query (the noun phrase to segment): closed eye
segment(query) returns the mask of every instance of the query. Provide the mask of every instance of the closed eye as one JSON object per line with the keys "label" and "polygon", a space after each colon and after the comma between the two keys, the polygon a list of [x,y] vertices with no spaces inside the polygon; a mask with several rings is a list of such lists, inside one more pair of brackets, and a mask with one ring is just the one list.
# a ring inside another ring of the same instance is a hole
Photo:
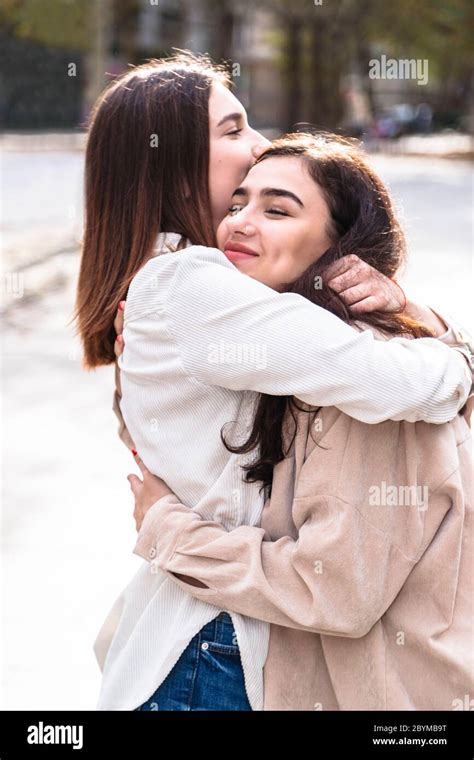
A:
{"label": "closed eye", "polygon": [[286,212],[280,209],[272,208],[268,209],[267,209],[266,213],[278,215],[283,216],[288,216],[290,215]]}
{"label": "closed eye", "polygon": [[231,215],[233,215],[237,213],[242,210],[243,206],[242,205],[234,204],[228,208],[228,213]]}

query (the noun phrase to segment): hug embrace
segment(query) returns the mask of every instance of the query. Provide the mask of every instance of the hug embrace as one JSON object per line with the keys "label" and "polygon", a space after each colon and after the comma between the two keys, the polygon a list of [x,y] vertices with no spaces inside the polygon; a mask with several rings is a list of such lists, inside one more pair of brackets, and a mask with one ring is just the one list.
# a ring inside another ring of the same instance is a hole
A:
{"label": "hug embrace", "polygon": [[136,67],[111,83],[97,102],[91,120],[86,157],[86,217],[76,316],[88,369],[115,362],[114,408],[122,441],[132,450],[143,477],[130,475],[137,535],[133,550],[144,562],[112,605],[93,645],[103,675],[97,710],[455,710],[473,695],[473,519],[470,416],[473,390],[473,346],[468,334],[444,314],[409,300],[396,281],[406,257],[405,239],[389,192],[354,141],[324,133],[287,135],[271,143],[248,125],[246,111],[231,91],[228,75],[206,57],[181,53]]}

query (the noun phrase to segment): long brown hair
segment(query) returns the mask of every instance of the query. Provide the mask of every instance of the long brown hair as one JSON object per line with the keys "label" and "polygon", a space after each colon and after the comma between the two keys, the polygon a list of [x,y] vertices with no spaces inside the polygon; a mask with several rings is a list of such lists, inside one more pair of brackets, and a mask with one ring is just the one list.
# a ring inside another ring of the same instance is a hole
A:
{"label": "long brown hair", "polygon": [[230,80],[223,67],[213,65],[207,56],[181,51],[170,58],[150,61],[129,71],[111,83],[98,99],[92,112],[86,152],[85,175],[85,226],[75,314],[78,331],[83,342],[85,367],[92,368],[115,360],[113,320],[120,300],[125,298],[131,280],[149,257],[158,233],[164,231],[179,233],[194,244],[215,246],[208,183],[209,149],[209,97],[213,81],[230,87]]}
{"label": "long brown hair", "polygon": [[[331,244],[327,251],[297,279],[283,287],[283,292],[297,293],[333,313],[347,323],[362,321],[388,334],[404,334],[416,337],[432,337],[433,333],[429,328],[401,312],[391,313],[376,311],[356,316],[335,291],[325,285],[325,272],[331,263],[348,254],[354,254],[390,278],[394,277],[406,259],[406,244],[404,235],[396,216],[391,198],[386,187],[364,158],[355,141],[327,133],[311,134],[295,133],[274,141],[260,156],[257,164],[272,157],[294,157],[302,160],[310,176],[322,190],[330,212],[330,227],[327,231]],[[243,467],[248,482],[262,481],[262,488],[271,486],[274,465],[283,459],[290,449],[296,433],[296,410],[316,415],[320,408],[301,406],[293,396],[275,396],[261,394],[256,406],[252,429],[246,441],[241,446],[232,446],[226,439],[222,428],[221,439],[228,450],[239,454],[257,450],[257,459]],[[291,414],[294,434],[285,452],[283,446],[282,426],[287,412]],[[323,288],[314,287],[317,282],[323,282]]]}

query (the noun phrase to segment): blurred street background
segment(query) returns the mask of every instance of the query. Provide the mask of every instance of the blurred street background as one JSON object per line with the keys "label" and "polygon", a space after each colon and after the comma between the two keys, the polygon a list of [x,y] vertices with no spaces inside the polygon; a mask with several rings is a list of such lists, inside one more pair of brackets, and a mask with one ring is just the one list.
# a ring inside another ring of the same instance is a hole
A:
{"label": "blurred street background", "polygon": [[[474,5],[466,0],[403,0],[387,4],[372,0],[263,0],[259,2],[216,0],[3,0],[0,16],[1,79],[0,94],[2,293],[1,383],[2,451],[0,709],[95,709],[101,677],[91,645],[114,599],[143,561],[132,553],[136,538],[132,498],[125,475],[136,470],[132,457],[118,438],[112,409],[113,370],[110,366],[88,374],[82,368],[81,350],[71,322],[82,235],[82,191],[85,132],[90,107],[106,82],[132,65],[170,54],[177,48],[209,53],[215,61],[227,61],[237,95],[248,110],[250,123],[270,137],[298,128],[324,128],[361,138],[375,167],[393,191],[409,241],[410,260],[402,282],[411,298],[448,312],[469,330],[472,311],[474,74],[468,45]],[[420,66],[411,70],[415,77],[371,77],[372,61],[428,61],[429,80],[423,85]]]}

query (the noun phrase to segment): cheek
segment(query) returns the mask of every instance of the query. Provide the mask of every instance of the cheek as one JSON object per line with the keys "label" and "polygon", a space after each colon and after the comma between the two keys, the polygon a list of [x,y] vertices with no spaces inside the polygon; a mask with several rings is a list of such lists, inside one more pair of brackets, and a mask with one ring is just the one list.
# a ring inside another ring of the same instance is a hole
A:
{"label": "cheek", "polygon": [[209,178],[211,194],[220,205],[229,205],[228,202],[235,188],[240,182],[240,177],[236,166],[235,157],[230,155],[228,150],[221,149],[215,150],[211,156]]}
{"label": "cheek", "polygon": [[209,179],[211,190],[214,194],[218,187],[219,183],[222,179],[223,175],[221,157],[219,151],[216,149],[214,149],[211,154],[210,158],[209,171]]}
{"label": "cheek", "polygon": [[209,183],[210,191],[212,196],[216,195],[218,188],[218,184],[222,173],[220,169],[220,156],[218,148],[214,146],[211,146],[210,158],[209,163]]}
{"label": "cheek", "polygon": [[219,229],[226,214],[232,198],[232,194],[235,188],[229,180],[228,174],[225,168],[225,164],[221,163],[215,154],[210,162],[209,175],[209,189],[212,212],[214,224],[219,224]]}
{"label": "cheek", "polygon": [[240,184],[253,162],[253,158],[251,153],[242,142],[229,140],[221,143],[215,151],[212,161],[216,168],[217,172],[223,175],[222,182],[227,184],[231,188],[231,192]]}
{"label": "cheek", "polygon": [[219,225],[216,232],[216,238],[217,244],[219,249],[223,250],[224,243],[229,237],[227,224],[225,218]]}
{"label": "cheek", "polygon": [[284,223],[272,229],[271,234],[267,235],[268,244],[267,248],[268,254],[265,258],[264,264],[271,282],[271,286],[278,288],[283,283],[289,282],[297,278],[307,267],[314,256],[310,256],[307,247],[307,241],[297,225]]}
{"label": "cheek", "polygon": [[298,248],[297,239],[291,228],[291,225],[283,223],[283,224],[273,226],[267,236],[268,243],[267,248],[268,253],[267,260],[272,266],[276,267],[281,271],[285,271],[294,267],[297,256]]}

